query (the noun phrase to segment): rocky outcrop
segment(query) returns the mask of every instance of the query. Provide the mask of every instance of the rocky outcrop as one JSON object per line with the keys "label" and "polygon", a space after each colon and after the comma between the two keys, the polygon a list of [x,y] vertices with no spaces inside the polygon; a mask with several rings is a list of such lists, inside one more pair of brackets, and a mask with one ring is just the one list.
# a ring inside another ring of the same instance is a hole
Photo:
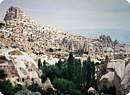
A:
{"label": "rocky outcrop", "polygon": [[96,90],[92,87],[91,86],[88,90],[88,93],[91,95],[98,95]]}
{"label": "rocky outcrop", "polygon": [[[5,22],[8,27],[3,28],[2,30],[5,30],[2,33],[5,31],[6,31],[3,36],[3,33],[2,36],[4,39],[10,38],[6,43],[8,42],[9,43],[12,43],[12,45],[18,47],[18,48],[26,50],[25,49],[25,47],[32,48],[36,47],[35,51],[33,49],[33,53],[34,52],[41,51],[43,48],[44,46],[45,48],[54,47],[54,48],[58,47],[71,50],[72,51],[88,51],[88,41],[90,41],[94,39],[89,39],[84,37],[78,36],[74,36],[67,33],[62,33],[54,27],[46,25],[42,26],[41,26],[35,22],[30,19],[30,18],[26,16],[24,12],[19,8],[11,6],[7,11],[5,16],[4,19]],[[9,44],[8,44],[8,47],[11,47],[11,45]],[[4,43],[6,42],[2,41],[2,43]],[[4,44],[6,47],[7,45],[7,43],[6,45]],[[24,44],[21,43],[24,42]],[[9,36],[4,36],[7,35]],[[27,44],[26,46],[24,45]],[[16,45],[17,43],[17,46]]]}
{"label": "rocky outcrop", "polygon": [[127,94],[130,90],[130,63],[128,64],[127,64],[124,72],[124,76],[121,82],[121,86],[122,90],[121,89],[122,93]]}
{"label": "rocky outcrop", "polygon": [[16,20],[20,20],[19,21],[24,19],[25,20],[29,19],[22,10],[16,7],[11,6],[8,10],[4,18],[4,21]]}
{"label": "rocky outcrop", "polygon": [[[40,53],[41,54],[45,53],[49,55],[52,53],[46,51],[50,48],[58,49],[62,50],[63,55],[67,52],[67,53],[71,51],[82,51],[84,52],[89,51],[89,54],[93,56],[98,59],[98,57],[94,55],[100,55],[102,58],[107,55],[108,52],[113,53],[118,53],[122,55],[123,52],[125,56],[124,59],[130,55],[125,53],[130,53],[130,46],[128,45],[124,45],[120,44],[119,45],[117,41],[113,42],[110,36],[101,35],[99,39],[90,38],[86,38],[82,36],[75,36],[68,33],[65,33],[61,32],[54,27],[48,25],[44,25],[42,26],[38,24],[25,15],[25,13],[19,8],[11,6],[7,11],[7,12],[4,18],[4,22],[5,26],[0,28],[0,48],[2,48],[0,55],[0,64],[1,68],[7,68],[9,74],[7,75],[11,78],[9,78],[14,84],[19,83],[27,83],[27,85],[31,84],[34,79],[34,77],[38,83],[39,79],[39,78],[37,70],[37,66],[35,63],[26,53],[34,55],[33,54],[37,57],[41,57]],[[100,83],[101,87],[105,84],[106,85],[109,83],[116,86],[116,87],[118,93],[122,87],[121,93],[127,93],[129,89],[129,79],[128,81],[129,67],[130,61],[126,60],[121,60],[120,61],[118,56],[117,58],[119,59],[112,61],[107,65],[107,71],[109,72],[100,79]],[[52,86],[49,80],[47,80],[47,84],[44,85],[45,89]],[[106,63],[103,67],[104,68],[106,67]],[[3,48],[5,49],[6,48],[8,50],[3,50]],[[10,49],[10,47],[16,49]],[[100,75],[99,73],[99,79],[100,77],[101,73]],[[17,76],[18,77],[13,77],[13,76]],[[53,65],[54,61],[52,61]],[[110,56],[113,54],[109,55]],[[21,82],[24,81],[26,82]]]}
{"label": "rocky outcrop", "polygon": [[130,90],[130,75],[129,77],[130,73],[129,74],[130,70],[130,61],[129,61],[130,59],[128,58],[124,60],[119,59],[110,61],[108,64],[106,70],[107,68],[108,73],[107,73],[101,77],[100,82],[100,86],[102,89],[103,85],[106,85],[108,88],[114,86],[116,89],[116,95],[126,95]]}
{"label": "rocky outcrop", "polygon": [[101,35],[99,38],[101,42],[103,47],[113,47],[113,42],[110,36]]}
{"label": "rocky outcrop", "polygon": [[[24,51],[38,55],[42,52],[43,52],[49,49],[49,48],[60,49],[58,48],[62,49],[62,54],[66,54],[71,51],[73,52],[76,51],[80,51],[87,52],[87,54],[89,50],[89,54],[96,56],[97,54],[100,55],[107,56],[105,55],[113,56],[114,50],[113,43],[114,43],[109,36],[102,35],[99,39],[89,38],[88,38],[81,36],[75,36],[68,33],[64,33],[49,25],[44,25],[42,26],[38,24],[34,21],[32,20],[28,17],[26,15],[21,9],[13,6],[11,6],[7,11],[5,17],[4,16],[5,27],[0,28],[0,48],[9,48],[7,47],[17,48],[21,50],[22,51]],[[129,49],[121,46],[122,45],[119,45],[118,49],[120,52],[120,47],[122,47],[123,52],[127,53],[126,52],[126,48],[128,52],[129,50],[130,52],[130,47]],[[58,54],[62,56],[64,55]],[[57,53],[56,51],[55,54]],[[96,51],[96,55],[95,53]]]}
{"label": "rocky outcrop", "polygon": [[70,37],[65,37],[61,40],[60,44],[69,50],[76,51],[80,51],[87,52],[88,50],[89,45],[88,41],[92,41],[90,39],[79,37],[80,36],[74,37],[70,35]]}
{"label": "rocky outcrop", "polygon": [[47,89],[52,89],[53,91],[57,91],[56,90],[53,86],[49,78],[47,78],[47,80],[40,86],[44,89],[43,90],[47,91]]}
{"label": "rocky outcrop", "polygon": [[83,48],[83,44],[79,42],[81,41],[77,41],[73,39],[63,38],[62,42],[60,42],[64,45],[63,46],[70,50],[75,51],[82,50]]}
{"label": "rocky outcrop", "polygon": [[0,69],[6,70],[5,71],[7,74],[7,80],[11,80],[10,81],[13,85],[17,84],[28,85],[32,84],[33,82],[36,83],[40,84],[41,82],[41,80],[38,75],[38,67],[36,62],[29,56],[24,52],[20,51],[17,49],[13,49],[9,48],[11,49],[1,49],[0,52],[0,60],[4,60],[0,62]]}

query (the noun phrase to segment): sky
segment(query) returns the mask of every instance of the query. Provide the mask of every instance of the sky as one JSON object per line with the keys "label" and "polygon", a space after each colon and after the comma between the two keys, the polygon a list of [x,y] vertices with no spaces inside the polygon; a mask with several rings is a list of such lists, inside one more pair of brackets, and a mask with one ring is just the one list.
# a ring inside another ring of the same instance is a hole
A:
{"label": "sky", "polygon": [[54,26],[58,29],[64,32],[68,32],[75,35],[80,35],[88,37],[97,37],[102,34],[110,35],[114,41],[116,39],[123,43],[127,43],[130,44],[130,36],[129,38],[130,32],[130,4],[125,0],[4,0],[0,5],[0,19],[3,19],[7,9],[12,5],[20,8],[25,11],[25,12],[28,16],[42,25],[49,25]]}

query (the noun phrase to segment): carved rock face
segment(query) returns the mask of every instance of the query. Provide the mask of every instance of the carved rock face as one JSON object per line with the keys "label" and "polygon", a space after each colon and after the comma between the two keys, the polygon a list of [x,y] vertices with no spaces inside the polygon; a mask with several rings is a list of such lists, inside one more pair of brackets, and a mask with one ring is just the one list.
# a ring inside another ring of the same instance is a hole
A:
{"label": "carved rock face", "polygon": [[5,17],[4,16],[4,21],[8,21],[16,19],[20,20],[23,19],[27,19],[27,17],[24,12],[20,9],[16,7],[11,6],[7,11]]}
{"label": "carved rock face", "polygon": [[12,48],[8,49],[1,49],[0,52],[0,68],[4,69],[7,73],[7,80],[8,78],[13,85],[14,85],[18,83],[22,84],[23,85],[27,84],[28,79],[29,81],[32,80],[31,82],[35,81],[35,82],[39,83],[41,82],[39,77],[38,74],[38,68],[37,63],[26,53],[15,49],[11,49]]}

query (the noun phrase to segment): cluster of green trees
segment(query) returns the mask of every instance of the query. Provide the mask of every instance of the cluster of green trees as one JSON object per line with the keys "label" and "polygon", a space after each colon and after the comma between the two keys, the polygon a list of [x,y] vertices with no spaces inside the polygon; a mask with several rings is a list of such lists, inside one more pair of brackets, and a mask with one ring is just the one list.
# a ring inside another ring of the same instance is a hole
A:
{"label": "cluster of green trees", "polygon": [[[40,58],[38,61],[38,65],[39,69],[41,69],[43,73],[41,77],[43,84],[46,80],[48,76],[49,77],[53,85],[56,90],[55,95],[88,95],[88,89],[91,87],[97,88],[96,86],[97,81],[95,77],[96,71],[95,73],[95,68],[104,63],[100,62],[102,63],[95,63],[92,61],[91,60],[89,56],[85,61],[81,62],[81,60],[79,59],[75,59],[73,55],[73,53],[70,53],[68,59],[61,60],[61,59],[54,65],[49,65],[46,61],[42,62],[41,62]],[[8,81],[4,81],[6,75],[3,70],[0,70],[0,78],[4,80],[1,80],[0,83],[0,91],[5,95],[44,95],[42,94],[49,95],[54,95],[53,91],[50,89],[49,89],[45,92],[36,84],[33,83],[33,84],[27,87],[22,86],[20,85],[12,86],[12,84]]]}
{"label": "cluster of green trees", "polygon": [[8,81],[4,80],[0,80],[0,92],[5,95],[43,95],[43,91],[37,84],[33,84],[27,87],[20,85],[12,86],[12,84]]}
{"label": "cluster of green trees", "polygon": [[86,58],[88,59],[82,62],[81,61],[80,59],[75,59],[72,52],[71,54],[70,52],[69,57],[67,60],[65,58],[64,61],[60,60],[54,65],[47,65],[49,64],[45,61],[42,63],[40,59],[38,61],[38,65],[39,69],[41,69],[43,73],[42,77],[41,75],[42,82],[45,82],[46,78],[49,77],[54,86],[57,90],[57,95],[88,95],[88,90],[91,86],[92,87],[96,88],[96,82],[95,73],[95,69],[96,65],[98,65],[101,63],[97,64],[96,64],[92,61],[91,61],[90,57]]}
{"label": "cluster of green trees", "polygon": [[7,75],[2,68],[1,70],[0,68],[0,79],[4,79],[8,76]]}

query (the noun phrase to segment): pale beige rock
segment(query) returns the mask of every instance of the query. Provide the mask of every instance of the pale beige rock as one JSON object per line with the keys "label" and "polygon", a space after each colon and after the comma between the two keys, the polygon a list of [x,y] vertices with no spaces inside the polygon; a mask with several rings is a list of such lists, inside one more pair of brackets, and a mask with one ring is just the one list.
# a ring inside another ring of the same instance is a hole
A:
{"label": "pale beige rock", "polygon": [[123,89],[123,91],[126,95],[130,90],[130,63],[126,66],[124,74],[124,77],[121,82],[121,86]]}
{"label": "pale beige rock", "polygon": [[[129,60],[130,58],[126,58],[125,60],[119,60],[121,59],[113,60],[107,64],[108,73],[102,76],[100,80],[100,84],[99,88],[101,87],[102,89],[103,85],[104,85],[108,86],[106,87],[115,86],[116,88],[116,95],[121,95],[119,94],[124,95],[126,95],[130,90],[130,65]],[[112,71],[109,69],[113,69]]]}
{"label": "pale beige rock", "polygon": [[115,73],[113,72],[108,72],[108,73],[102,76],[100,80],[100,84],[99,88],[102,88],[105,84],[108,88],[112,86],[113,86],[114,78]]}
{"label": "pale beige rock", "polygon": [[47,80],[42,84],[42,88],[46,91],[49,87],[50,88],[54,91],[56,91],[56,90],[51,83],[50,79],[48,77]]}
{"label": "pale beige rock", "polygon": [[96,93],[98,92],[92,87],[91,86],[88,90],[88,93],[92,93],[94,95],[98,95]]}

